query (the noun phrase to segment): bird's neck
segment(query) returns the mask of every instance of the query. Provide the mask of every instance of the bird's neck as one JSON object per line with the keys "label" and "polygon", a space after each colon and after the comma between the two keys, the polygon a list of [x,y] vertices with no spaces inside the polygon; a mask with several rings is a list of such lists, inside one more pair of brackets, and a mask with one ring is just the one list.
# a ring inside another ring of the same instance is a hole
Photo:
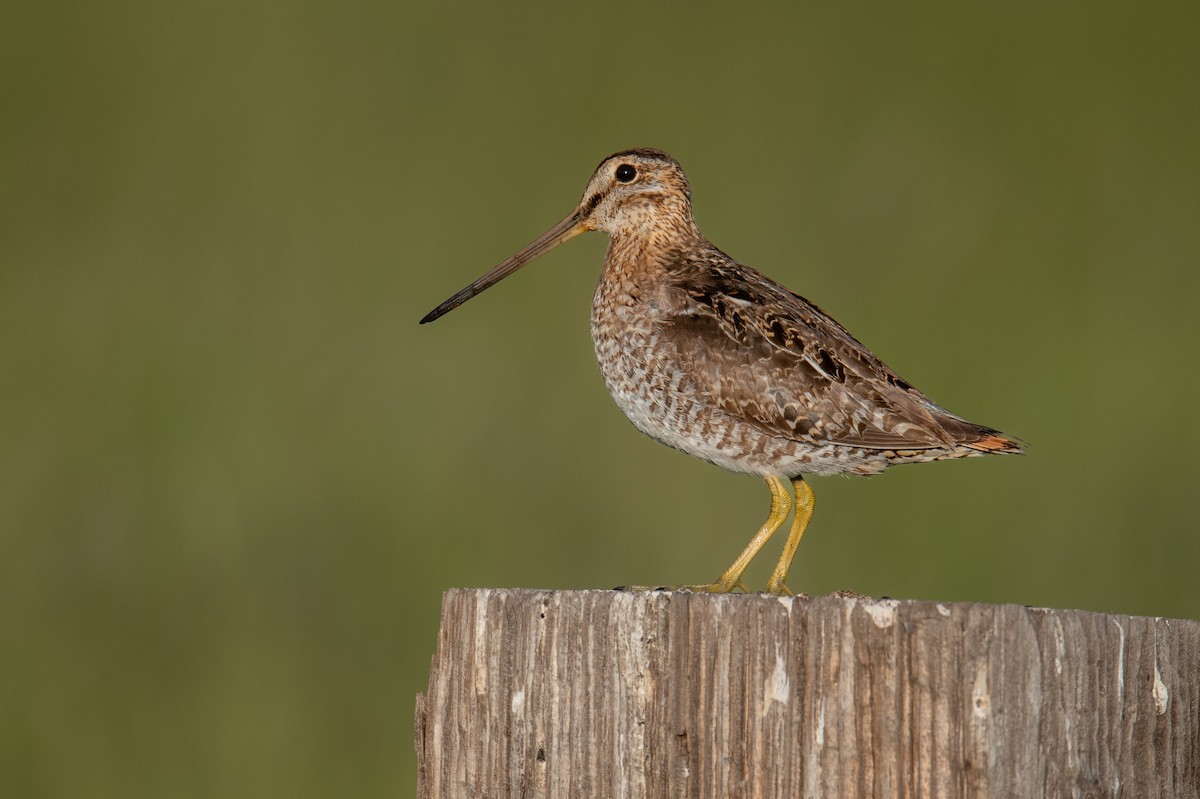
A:
{"label": "bird's neck", "polygon": [[693,222],[689,208],[656,205],[651,213],[627,215],[622,224],[615,230],[610,231],[610,242],[606,258],[606,271],[632,276],[661,271],[665,264],[679,259],[680,255],[709,245]]}

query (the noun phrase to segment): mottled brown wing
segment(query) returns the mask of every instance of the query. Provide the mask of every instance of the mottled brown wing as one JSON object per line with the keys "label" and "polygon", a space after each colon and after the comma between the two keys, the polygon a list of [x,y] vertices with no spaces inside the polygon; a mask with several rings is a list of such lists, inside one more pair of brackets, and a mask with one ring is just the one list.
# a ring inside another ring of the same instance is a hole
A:
{"label": "mottled brown wing", "polygon": [[744,266],[729,269],[710,262],[693,265],[673,286],[673,313],[661,332],[690,378],[725,412],[752,423],[769,434],[818,444],[833,443],[881,450],[947,448],[979,438],[983,429],[940,408],[893,372],[839,324],[813,304]]}

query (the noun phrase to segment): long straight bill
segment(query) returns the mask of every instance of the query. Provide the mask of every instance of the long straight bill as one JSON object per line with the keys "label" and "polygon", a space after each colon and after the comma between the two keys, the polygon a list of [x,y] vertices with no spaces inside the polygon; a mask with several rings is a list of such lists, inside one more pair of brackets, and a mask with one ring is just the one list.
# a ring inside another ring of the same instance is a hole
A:
{"label": "long straight bill", "polygon": [[420,320],[421,324],[431,322],[451,311],[540,256],[588,229],[581,220],[581,211],[577,209],[537,239],[446,300]]}

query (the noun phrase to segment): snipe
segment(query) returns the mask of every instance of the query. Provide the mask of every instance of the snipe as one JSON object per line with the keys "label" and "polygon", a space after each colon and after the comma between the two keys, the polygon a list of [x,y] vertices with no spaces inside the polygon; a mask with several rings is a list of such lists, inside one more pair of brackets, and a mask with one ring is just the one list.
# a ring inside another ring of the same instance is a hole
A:
{"label": "snipe", "polygon": [[802,474],[876,474],[893,465],[1003,453],[1021,453],[1020,444],[1002,434],[946,411],[900,377],[820,308],[714,247],[698,230],[692,217],[690,185],[679,164],[667,152],[635,148],[608,156],[593,173],[579,206],[546,233],[434,309],[420,321],[433,321],[549,250],[585,231],[602,230],[612,237],[592,308],[591,327],[597,358],[609,392],[633,424],[651,438],[732,471],[764,476],[772,497],[769,517],[731,566],[714,582],[688,589],[723,592],[746,588],[740,579],[748,564],[786,519],[794,506],[785,479],[793,485],[795,516],[784,550],[766,586],[770,593],[789,594],[785,581],[794,553],[813,512],[814,495]]}

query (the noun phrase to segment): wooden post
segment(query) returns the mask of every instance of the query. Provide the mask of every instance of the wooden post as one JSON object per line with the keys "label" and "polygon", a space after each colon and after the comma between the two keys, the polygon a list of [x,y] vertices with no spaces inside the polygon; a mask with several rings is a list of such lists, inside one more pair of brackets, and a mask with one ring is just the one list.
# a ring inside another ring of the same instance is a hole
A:
{"label": "wooden post", "polygon": [[1200,622],[1022,607],[828,597],[803,598],[670,592],[451,590],[444,597],[441,629],[427,694],[417,697],[416,734],[421,799],[685,797],[788,799],[795,797],[1200,797]]}

